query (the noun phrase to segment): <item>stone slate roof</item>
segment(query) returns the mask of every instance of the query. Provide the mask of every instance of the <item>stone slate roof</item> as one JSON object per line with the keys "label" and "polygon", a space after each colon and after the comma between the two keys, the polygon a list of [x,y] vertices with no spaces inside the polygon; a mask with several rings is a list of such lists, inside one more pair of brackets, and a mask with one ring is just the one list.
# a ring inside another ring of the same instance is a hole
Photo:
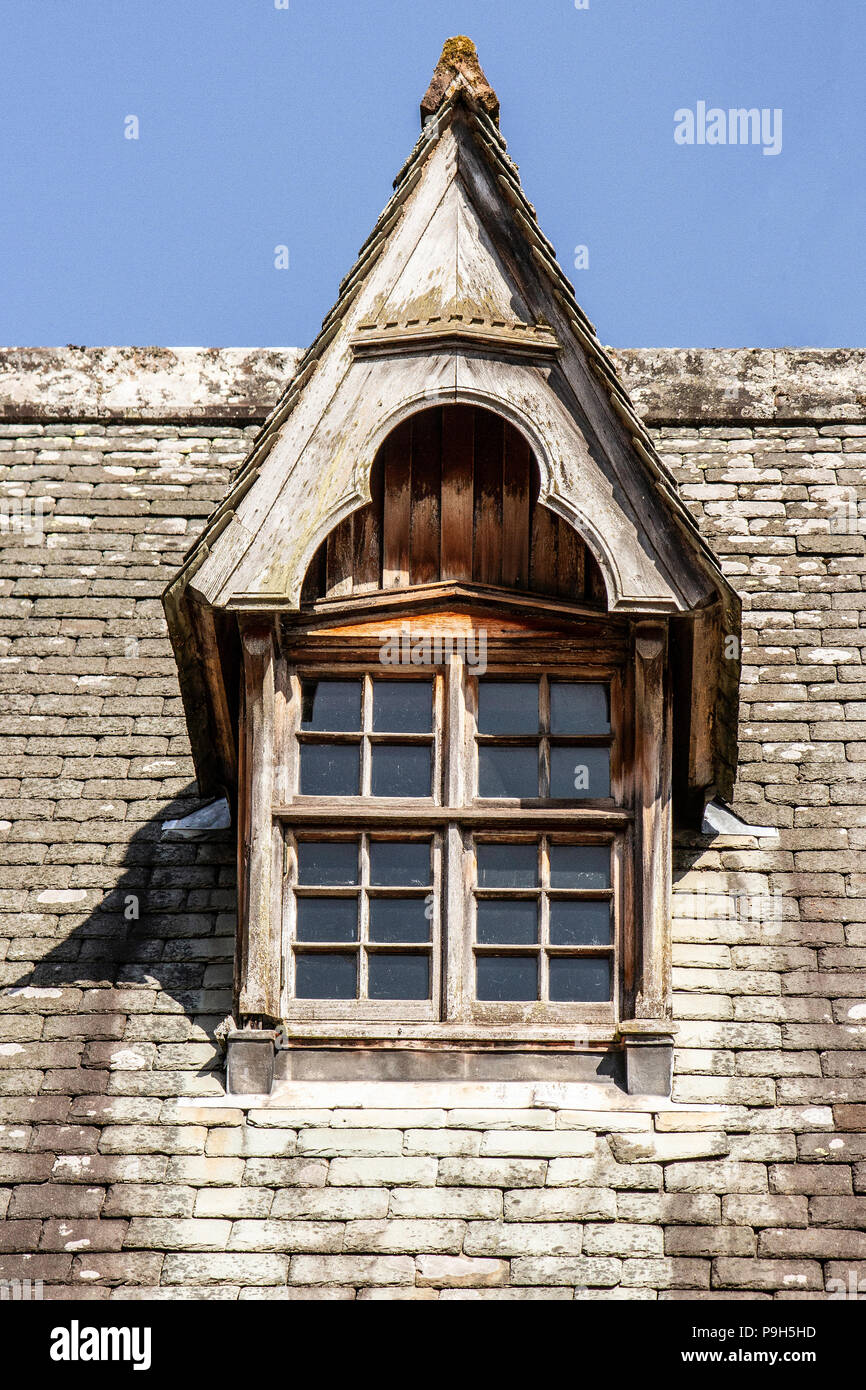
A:
{"label": "stone slate roof", "polygon": [[[282,387],[293,350],[13,349],[0,353],[0,473],[4,517],[36,530],[0,529],[0,1278],[44,1279],[47,1295],[97,1298],[367,1296],[385,1287],[413,1297],[525,1296],[527,1289],[574,1297],[578,1246],[584,1251],[579,1282],[596,1296],[813,1296],[862,1257],[866,1102],[864,718],[864,522],[831,527],[866,469],[866,353],[616,351],[617,362],[679,490],[743,598],[745,642],[740,766],[735,807],[750,822],[777,827],[777,840],[681,840],[674,897],[675,1009],[681,1022],[673,1096],[685,1113],[581,1117],[524,1094],[505,1118],[515,1140],[483,1110],[429,1111],[405,1133],[381,1108],[353,1117],[343,1093],[311,1093],[289,1113],[206,1105],[224,1093],[215,1028],[230,1008],[234,920],[234,850],[229,836],[192,845],[161,840],[162,822],[199,804],[159,592],[232,477]],[[775,922],[712,917],[712,905],[730,893],[778,895]],[[717,1130],[685,1130],[691,1107],[708,1102]],[[384,1253],[386,1212],[401,1219],[399,1252]],[[550,1255],[551,1221],[574,1254]]]}

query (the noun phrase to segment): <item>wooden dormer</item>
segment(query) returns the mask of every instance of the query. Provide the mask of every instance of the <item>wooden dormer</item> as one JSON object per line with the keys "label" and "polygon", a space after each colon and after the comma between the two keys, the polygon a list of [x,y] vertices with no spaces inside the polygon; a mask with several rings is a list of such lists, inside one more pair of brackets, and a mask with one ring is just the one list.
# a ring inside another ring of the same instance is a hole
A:
{"label": "wooden dormer", "polygon": [[556,1065],[615,1066],[625,1049],[629,1089],[662,1088],[670,1057],[670,839],[673,813],[694,824],[711,795],[729,796],[736,759],[739,603],[688,513],[539,227],[498,128],[498,104],[467,41],[449,41],[422,107],[423,133],[335,306],[165,599],[202,793],[226,793],[237,813],[240,885],[236,996],[241,1029],[233,1040],[235,1090],[250,1055],[293,1075],[314,1055],[370,1067],[376,1054],[409,1074],[436,1075],[436,1066],[494,1067],[520,1053],[530,1076]]}

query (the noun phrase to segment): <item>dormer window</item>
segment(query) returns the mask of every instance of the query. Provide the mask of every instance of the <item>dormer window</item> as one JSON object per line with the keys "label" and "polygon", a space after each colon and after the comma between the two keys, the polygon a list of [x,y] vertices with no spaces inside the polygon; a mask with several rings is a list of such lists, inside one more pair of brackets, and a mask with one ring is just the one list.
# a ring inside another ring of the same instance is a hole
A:
{"label": "dormer window", "polygon": [[736,759],[739,607],[544,238],[498,130],[498,104],[477,64],[442,62],[423,103],[424,131],[319,334],[165,599],[202,792],[225,792],[237,812],[239,898],[235,1012],[241,1026],[230,1047],[229,1086],[268,1089],[268,1074],[237,1060],[278,1056],[284,1075],[312,1053],[328,1074],[571,1075],[611,1069],[633,1090],[669,1089],[673,1028],[669,988],[672,816],[697,826],[709,797],[730,795]]}
{"label": "dormer window", "polygon": [[[633,1010],[636,943],[634,722],[634,625],[604,611],[604,584],[588,546],[538,500],[537,468],[516,429],[479,409],[440,408],[415,415],[384,441],[371,474],[372,501],[329,533],[311,560],[298,616],[278,622],[270,639],[275,698],[271,815],[279,849],[279,872],[270,879],[271,911],[279,933],[279,1016],[298,1045],[408,1042],[453,1047],[602,1044]],[[474,523],[449,536],[455,456],[462,458],[462,511]],[[244,862],[245,892],[253,899],[252,868]],[[670,757],[663,736],[651,756]],[[255,703],[258,675],[246,687]]]}

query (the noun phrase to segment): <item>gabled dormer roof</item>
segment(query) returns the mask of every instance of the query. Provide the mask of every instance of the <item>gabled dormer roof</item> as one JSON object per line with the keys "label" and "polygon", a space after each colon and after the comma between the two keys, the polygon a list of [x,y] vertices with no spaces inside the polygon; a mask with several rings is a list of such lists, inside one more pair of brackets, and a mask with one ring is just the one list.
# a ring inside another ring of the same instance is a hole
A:
{"label": "gabled dormer roof", "polygon": [[[394,193],[341,287],[337,301],[256,441],[225,501],[218,507],[165,597],[169,621],[189,691],[203,684],[192,668],[198,656],[190,611],[297,609],[304,575],[319,544],[338,522],[368,501],[371,466],[382,440],[402,419],[427,405],[461,401],[484,406],[508,418],[528,439],[540,469],[540,501],[572,524],[601,565],[611,612],[711,618],[717,635],[738,630],[739,605],[656,451],[591,324],[582,312],[526,197],[498,126],[498,103],[468,39],[448,41],[422,105],[423,131],[395,182]],[[715,662],[714,771],[704,785],[730,787],[732,713],[738,665]]]}

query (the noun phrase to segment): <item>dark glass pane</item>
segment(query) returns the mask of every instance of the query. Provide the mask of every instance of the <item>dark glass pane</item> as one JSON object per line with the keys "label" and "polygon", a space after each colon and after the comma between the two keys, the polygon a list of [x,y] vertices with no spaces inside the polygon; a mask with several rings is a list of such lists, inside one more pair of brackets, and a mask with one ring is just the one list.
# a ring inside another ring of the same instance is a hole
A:
{"label": "dark glass pane", "polygon": [[552,957],[549,962],[549,995],[551,1002],[607,1002],[611,997],[610,962],[606,959],[581,957]]}
{"label": "dark glass pane", "polygon": [[477,957],[477,999],[489,1001],[533,1001],[537,999],[537,958],[533,956],[485,956]]}
{"label": "dark glass pane", "polygon": [[313,841],[303,840],[298,843],[298,880],[300,884],[322,886],[352,885],[358,883],[358,841]]}
{"label": "dark glass pane", "polygon": [[479,796],[484,797],[537,798],[539,794],[538,747],[500,747],[489,745],[479,745]]}
{"label": "dark glass pane", "polygon": [[431,796],[431,750],[429,745],[386,744],[372,746],[372,770],[371,789],[374,796],[425,798]]}
{"label": "dark glass pane", "polygon": [[432,909],[425,898],[391,898],[385,899],[371,898],[369,902],[369,936],[372,941],[388,943],[409,943],[430,941]]}
{"label": "dark glass pane", "polygon": [[609,748],[579,747],[551,747],[551,797],[561,799],[597,799],[610,797],[610,752]]}
{"label": "dark glass pane", "polygon": [[298,897],[297,902],[297,940],[310,942],[348,942],[358,940],[358,906],[357,897],[348,898],[314,898]]}
{"label": "dark glass pane", "polygon": [[406,841],[394,841],[372,840],[370,846],[370,881],[373,886],[400,887],[427,886],[431,883],[430,840]]}
{"label": "dark glass pane", "polygon": [[587,889],[602,889],[610,886],[610,848],[604,845],[593,846],[589,845],[584,846],[552,844],[550,848],[550,884],[552,888]]}
{"label": "dark glass pane", "polygon": [[432,684],[428,681],[415,681],[401,680],[393,681],[375,680],[373,686],[373,731],[385,733],[416,733],[430,732],[432,727]]}
{"label": "dark glass pane", "polygon": [[538,938],[537,900],[496,900],[482,899],[477,901],[476,939],[481,944],[507,944],[528,945],[536,943]]}
{"label": "dark glass pane", "polygon": [[300,791],[302,795],[321,796],[357,796],[360,791],[360,752],[358,744],[330,744],[303,744],[300,753]]}
{"label": "dark glass pane", "polygon": [[555,945],[606,945],[611,943],[611,927],[610,904],[606,901],[583,901],[577,900],[563,901],[551,900],[550,905],[550,942]]}
{"label": "dark glass pane", "polygon": [[302,729],[316,731],[339,732],[361,730],[361,682],[357,680],[344,681],[336,680],[305,680],[302,684]]}
{"label": "dark glass pane", "polygon": [[550,704],[551,734],[580,734],[587,735],[604,734],[610,732],[609,687],[604,684],[597,684],[553,681],[550,685]]}
{"label": "dark glass pane", "polygon": [[530,888],[538,885],[538,852],[536,843],[482,843],[476,843],[477,871],[477,883],[479,888]]}
{"label": "dark glass pane", "polygon": [[296,980],[295,993],[297,998],[308,999],[355,999],[357,994],[356,981],[357,958],[355,954],[296,954]]}
{"label": "dark glass pane", "polygon": [[500,735],[535,734],[539,732],[538,682],[506,682],[481,679],[479,683],[478,731],[483,734]]}
{"label": "dark glass pane", "polygon": [[399,954],[370,954],[368,958],[368,990],[370,999],[424,1000],[430,998],[429,959],[427,953]]}

